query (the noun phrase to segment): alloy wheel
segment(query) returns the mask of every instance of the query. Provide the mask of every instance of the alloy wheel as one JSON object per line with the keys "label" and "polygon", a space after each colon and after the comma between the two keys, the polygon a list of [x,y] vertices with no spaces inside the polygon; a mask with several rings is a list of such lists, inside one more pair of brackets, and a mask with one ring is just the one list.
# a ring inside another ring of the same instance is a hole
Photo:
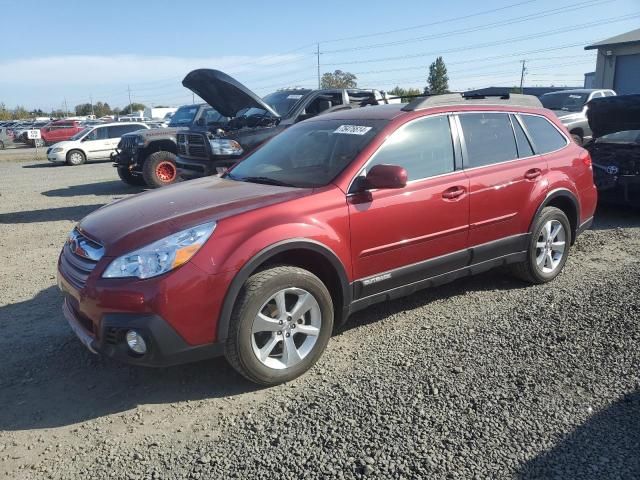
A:
{"label": "alloy wheel", "polygon": [[317,300],[312,294],[303,289],[294,287],[280,290],[270,297],[263,305],[254,319],[251,332],[252,340],[252,348],[255,355],[262,364],[273,369],[286,369],[294,366],[303,360],[313,349],[318,339],[322,323],[322,314]]}
{"label": "alloy wheel", "polygon": [[546,222],[539,233],[538,239],[536,245],[536,263],[539,270],[546,274],[553,273],[559,266],[565,253],[566,241],[566,232],[561,222],[554,219]]}

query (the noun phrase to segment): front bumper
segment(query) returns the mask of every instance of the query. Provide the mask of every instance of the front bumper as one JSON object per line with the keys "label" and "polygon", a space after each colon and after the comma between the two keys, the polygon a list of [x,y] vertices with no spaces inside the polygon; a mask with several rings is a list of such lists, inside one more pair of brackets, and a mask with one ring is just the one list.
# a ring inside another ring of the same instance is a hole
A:
{"label": "front bumper", "polygon": [[66,154],[63,150],[63,152],[59,152],[53,153],[48,151],[47,154],[47,160],[53,163],[64,163],[66,160]]}
{"label": "front bumper", "polygon": [[186,158],[179,156],[176,159],[176,163],[178,170],[178,175],[184,179],[191,179],[206,176],[218,175],[223,173],[237,162],[238,158],[225,158],[213,160]]}
{"label": "front bumper", "polygon": [[[161,367],[193,362],[225,354],[224,347],[222,343],[213,343],[193,346],[186,343],[170,325],[159,316],[150,314],[144,315],[120,313],[106,314],[102,319],[99,332],[93,334],[85,327],[86,323],[73,306],[73,301],[70,297],[66,297],[63,304],[63,313],[73,331],[81,342],[94,354],[102,354],[106,356],[128,364],[155,367]],[[126,331],[135,330],[143,337],[147,346],[147,351],[144,355],[137,354],[129,349],[125,339]]]}
{"label": "front bumper", "polygon": [[595,177],[595,181],[599,194],[599,200],[605,203],[623,204],[635,206],[640,206],[640,175],[620,175],[607,173],[604,167],[594,168]]}
{"label": "front bumper", "polygon": [[[167,366],[210,358],[224,353],[223,343],[217,340],[218,318],[226,290],[233,277],[233,272],[227,272],[216,275],[208,275],[195,265],[188,263],[165,275],[144,280],[132,279],[102,279],[100,275],[109,259],[103,259],[89,276],[84,286],[77,286],[73,279],[65,276],[66,266],[58,262],[58,287],[64,293],[63,313],[72,330],[84,345],[94,353],[99,353],[125,363],[146,366]],[[141,356],[129,350],[125,337],[127,331],[132,329],[143,335],[148,351]]]}

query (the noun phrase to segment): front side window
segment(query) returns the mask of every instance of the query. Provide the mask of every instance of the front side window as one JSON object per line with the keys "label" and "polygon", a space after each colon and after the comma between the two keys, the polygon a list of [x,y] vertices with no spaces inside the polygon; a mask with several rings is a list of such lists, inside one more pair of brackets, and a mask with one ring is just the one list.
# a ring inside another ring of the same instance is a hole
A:
{"label": "front side window", "polygon": [[380,164],[398,165],[406,169],[409,181],[422,179],[454,171],[454,153],[449,120],[446,115],[433,116],[417,120],[401,127],[390,136],[376,153],[367,168]]}
{"label": "front side window", "polygon": [[471,168],[485,166],[511,160],[518,158],[516,143],[508,114],[504,113],[467,113],[459,115],[466,147],[465,168]]}
{"label": "front side window", "polygon": [[107,138],[107,128],[96,128],[90,132],[84,139],[84,141],[87,141],[102,140]]}
{"label": "front side window", "polygon": [[269,141],[263,146],[249,155],[232,169],[226,177],[232,180],[298,187],[316,187],[325,186],[347,167],[388,122],[384,120],[343,119],[339,120],[320,120],[300,123],[287,129]]}
{"label": "front side window", "polygon": [[541,154],[551,152],[559,149],[567,145],[567,140],[549,120],[541,116],[521,114],[520,116],[531,137],[536,149],[536,153]]}

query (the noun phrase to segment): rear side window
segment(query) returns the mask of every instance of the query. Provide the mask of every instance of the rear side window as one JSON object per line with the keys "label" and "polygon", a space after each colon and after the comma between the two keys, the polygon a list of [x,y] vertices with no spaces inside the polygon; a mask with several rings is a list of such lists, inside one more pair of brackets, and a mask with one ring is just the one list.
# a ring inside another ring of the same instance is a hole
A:
{"label": "rear side window", "polygon": [[518,153],[519,158],[523,158],[533,156],[534,154],[533,150],[519,122],[515,116],[511,115],[511,120],[514,128],[514,132],[516,137],[516,141]]}
{"label": "rear side window", "polygon": [[567,145],[565,137],[561,135],[557,128],[550,123],[546,118],[540,116],[520,114],[520,117],[523,121],[526,128],[535,146],[536,153],[541,154],[551,152],[559,149]]}
{"label": "rear side window", "polygon": [[518,158],[514,134],[508,114],[496,113],[470,113],[458,115],[462,127],[466,149],[465,167],[470,168],[484,166],[511,160]]}
{"label": "rear side window", "polygon": [[408,174],[408,180],[418,180],[454,171],[454,153],[448,116],[443,115],[417,120],[399,128],[389,137],[374,157],[368,168],[381,164],[387,164],[398,165],[406,169]]}

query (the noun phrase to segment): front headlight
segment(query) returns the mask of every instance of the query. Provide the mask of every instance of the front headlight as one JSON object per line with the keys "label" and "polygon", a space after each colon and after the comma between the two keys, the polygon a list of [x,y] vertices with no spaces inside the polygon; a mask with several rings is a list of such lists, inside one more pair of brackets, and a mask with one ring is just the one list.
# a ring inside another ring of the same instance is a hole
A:
{"label": "front headlight", "polygon": [[211,222],[184,230],[117,258],[111,262],[103,274],[103,278],[113,278],[136,277],[142,279],[153,277],[167,272],[189,261],[208,239],[216,228],[216,222]]}
{"label": "front headlight", "polygon": [[64,149],[60,147],[57,147],[52,149],[51,153],[59,153],[63,151]]}
{"label": "front headlight", "polygon": [[217,139],[210,139],[209,141],[212,151],[213,155],[240,155],[243,153],[243,149],[237,141],[233,140],[215,138]]}

